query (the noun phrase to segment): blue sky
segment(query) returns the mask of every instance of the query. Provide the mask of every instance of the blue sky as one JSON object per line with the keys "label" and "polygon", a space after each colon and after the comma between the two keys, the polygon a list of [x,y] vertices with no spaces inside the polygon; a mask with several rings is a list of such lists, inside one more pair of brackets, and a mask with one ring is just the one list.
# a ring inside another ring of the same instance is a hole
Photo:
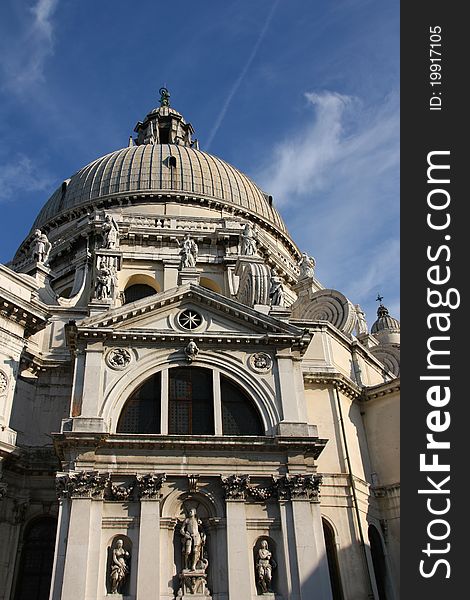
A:
{"label": "blue sky", "polygon": [[170,3],[156,0],[2,0],[0,10],[0,262],[8,262],[28,232],[37,213],[57,185],[91,160],[126,145],[136,122],[158,103],[158,89],[165,83],[170,90],[172,105],[193,124],[202,149],[221,157],[248,174],[272,196],[298,246],[316,258],[318,277],[326,287],[338,289],[364,308],[370,325],[375,318],[377,291],[381,292],[391,312],[399,317],[399,1],[355,0],[174,0]]}

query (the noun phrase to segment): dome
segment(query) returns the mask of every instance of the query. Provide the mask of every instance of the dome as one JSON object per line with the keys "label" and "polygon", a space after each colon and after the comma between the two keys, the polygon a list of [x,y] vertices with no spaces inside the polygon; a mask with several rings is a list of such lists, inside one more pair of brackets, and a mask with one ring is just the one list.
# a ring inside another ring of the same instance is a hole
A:
{"label": "dome", "polygon": [[272,205],[272,200],[247,176],[221,159],[190,146],[169,144],[143,144],[118,150],[95,160],[84,167],[58,188],[42,208],[31,230],[39,229],[60,215],[88,205],[93,205],[98,199],[111,201],[128,196],[144,196],[151,201],[159,202],[158,196],[185,196],[210,199],[226,205],[238,208],[244,212],[257,216],[286,235],[286,228],[278,212]]}
{"label": "dome", "polygon": [[384,331],[391,332],[400,332],[400,322],[395,318],[390,316],[388,310],[384,305],[380,305],[377,312],[378,318],[373,324],[371,328],[371,333],[376,334]]}

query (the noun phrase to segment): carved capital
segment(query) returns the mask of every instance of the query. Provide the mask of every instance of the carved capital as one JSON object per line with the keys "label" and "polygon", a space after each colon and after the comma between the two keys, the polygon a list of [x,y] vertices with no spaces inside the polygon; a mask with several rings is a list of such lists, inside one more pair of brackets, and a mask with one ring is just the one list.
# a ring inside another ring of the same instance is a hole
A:
{"label": "carved capital", "polygon": [[166,474],[154,474],[152,473],[136,477],[137,483],[138,494],[140,499],[158,499],[160,496],[160,491],[162,486],[166,479]]}
{"label": "carved capital", "polygon": [[303,500],[317,502],[319,501],[320,489],[322,479],[321,475],[311,474],[306,475],[302,474],[293,475],[287,474],[282,477],[275,479],[275,485],[277,489],[278,500]]}
{"label": "carved capital", "polygon": [[56,479],[56,488],[58,499],[67,498],[86,498],[103,499],[105,489],[109,482],[110,478],[108,474],[101,474],[96,471],[80,471],[57,476]]}
{"label": "carved capital", "polygon": [[225,494],[225,500],[245,500],[247,490],[248,490],[250,480],[249,475],[233,475],[225,476],[221,475],[221,479]]}

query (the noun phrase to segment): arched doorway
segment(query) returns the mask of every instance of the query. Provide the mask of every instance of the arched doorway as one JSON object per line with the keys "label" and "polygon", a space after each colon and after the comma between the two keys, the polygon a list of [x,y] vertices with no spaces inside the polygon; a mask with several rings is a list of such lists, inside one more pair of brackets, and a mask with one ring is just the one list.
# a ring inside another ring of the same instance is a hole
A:
{"label": "arched doorway", "polygon": [[55,545],[57,522],[53,517],[45,516],[33,520],[25,528],[17,578],[14,600],[49,600]]}
{"label": "arched doorway", "polygon": [[344,596],[343,595],[336,547],[335,534],[333,528],[326,519],[322,518],[324,536],[331,586],[333,600],[343,600]]}
{"label": "arched doorway", "polygon": [[373,525],[369,525],[368,534],[372,559],[379,598],[381,600],[387,600],[386,591],[386,562],[381,537],[377,530]]}

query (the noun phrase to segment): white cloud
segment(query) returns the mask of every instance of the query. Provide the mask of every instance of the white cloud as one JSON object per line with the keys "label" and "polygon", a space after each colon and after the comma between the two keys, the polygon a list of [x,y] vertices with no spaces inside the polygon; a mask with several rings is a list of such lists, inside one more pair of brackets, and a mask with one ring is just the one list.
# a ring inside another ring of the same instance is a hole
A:
{"label": "white cloud", "polygon": [[20,94],[33,84],[44,81],[44,70],[47,59],[54,53],[54,30],[53,17],[58,5],[58,0],[38,0],[23,17],[20,30],[15,32],[15,36],[2,40],[0,65],[4,74],[4,86],[9,90]]}
{"label": "white cloud", "polygon": [[286,220],[290,232],[301,248],[317,258],[317,274],[325,285],[341,290],[354,302],[359,302],[370,313],[375,311],[374,298],[379,290],[391,306],[398,305],[398,227],[399,199],[398,195],[399,135],[398,96],[392,93],[380,106],[367,107],[361,99],[329,91],[305,93],[308,110],[303,126],[275,147],[254,177],[271,194]]}
{"label": "white cloud", "polygon": [[27,192],[32,192],[49,190],[53,182],[52,178],[26,156],[20,154],[13,159],[0,165],[0,202],[15,200],[21,200],[21,194]]}

